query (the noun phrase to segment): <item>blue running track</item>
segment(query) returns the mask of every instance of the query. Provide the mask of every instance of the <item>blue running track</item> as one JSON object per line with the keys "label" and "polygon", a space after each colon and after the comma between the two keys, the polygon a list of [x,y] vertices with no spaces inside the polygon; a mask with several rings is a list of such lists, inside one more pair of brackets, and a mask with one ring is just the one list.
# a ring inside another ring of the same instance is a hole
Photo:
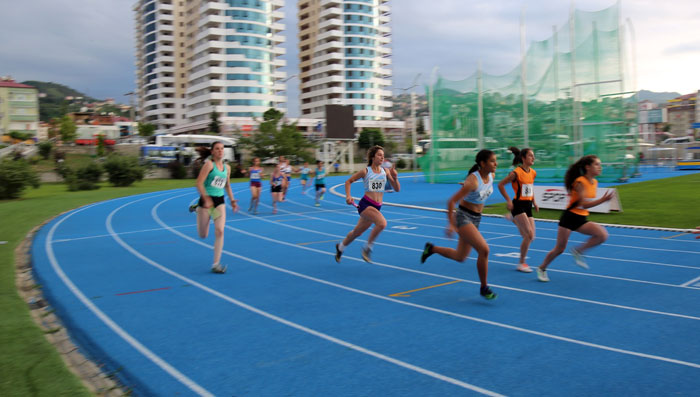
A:
{"label": "blue running track", "polygon": [[[229,271],[224,275],[210,273],[213,237],[198,239],[195,216],[186,210],[198,193],[192,188],[145,194],[97,203],[65,213],[44,226],[33,241],[33,268],[46,296],[83,352],[112,371],[137,395],[306,396],[386,396],[536,395],[567,396],[616,395],[634,396],[699,395],[700,383],[700,240],[681,232],[608,227],[609,241],[588,253],[589,272],[576,267],[568,252],[550,265],[550,283],[539,283],[535,275],[515,271],[521,239],[514,225],[498,217],[484,217],[480,229],[490,245],[489,283],[500,296],[489,302],[479,296],[474,253],[462,264],[434,255],[421,265],[419,258],[425,242],[455,246],[443,233],[446,222],[444,213],[384,205],[382,211],[389,224],[376,243],[371,264],[362,261],[360,251],[367,234],[354,242],[336,264],[334,246],[357,223],[357,211],[329,191],[319,208],[313,206],[313,191],[302,192],[295,179],[287,199],[272,216],[268,189],[264,189],[258,215],[228,211],[223,260]],[[401,193],[385,194],[384,202],[439,199],[443,204],[456,187],[436,187],[407,180]],[[555,243],[557,223],[537,221],[537,235],[529,252],[529,263],[536,267]],[[233,186],[243,210],[249,206],[247,184]],[[341,184],[346,178],[330,177],[328,186]],[[573,233],[570,245],[582,241],[584,236]]]}

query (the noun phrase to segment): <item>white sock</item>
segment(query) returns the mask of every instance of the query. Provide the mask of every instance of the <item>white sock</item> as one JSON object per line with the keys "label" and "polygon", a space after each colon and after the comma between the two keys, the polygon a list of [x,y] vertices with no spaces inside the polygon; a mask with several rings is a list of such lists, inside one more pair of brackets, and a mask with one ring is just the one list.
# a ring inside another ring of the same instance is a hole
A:
{"label": "white sock", "polygon": [[373,243],[369,243],[369,241],[365,246],[366,249],[371,250],[372,250],[373,246]]}
{"label": "white sock", "polygon": [[342,241],[341,241],[338,246],[338,250],[341,252],[343,252],[346,246],[344,245]]}

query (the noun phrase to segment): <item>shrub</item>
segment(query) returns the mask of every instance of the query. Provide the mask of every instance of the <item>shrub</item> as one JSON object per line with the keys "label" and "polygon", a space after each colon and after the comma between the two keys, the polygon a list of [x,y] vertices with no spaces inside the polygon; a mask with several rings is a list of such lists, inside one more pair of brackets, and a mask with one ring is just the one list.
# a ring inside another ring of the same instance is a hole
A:
{"label": "shrub", "polygon": [[43,141],[38,144],[38,149],[39,153],[44,159],[48,159],[50,156],[52,148],[52,143],[48,141]]}
{"label": "shrub", "polygon": [[5,159],[0,162],[0,199],[12,199],[20,197],[24,189],[30,185],[37,189],[40,185],[38,176],[27,162],[23,160],[13,160]]}
{"label": "shrub", "polygon": [[171,161],[167,164],[172,179],[184,179],[187,175],[187,171],[184,165],[180,162],[176,160]]}
{"label": "shrub", "polygon": [[404,158],[399,158],[396,165],[397,168],[402,169],[406,168],[407,164],[406,160],[402,159]]}
{"label": "shrub", "polygon": [[121,187],[129,186],[135,182],[142,180],[145,172],[144,168],[140,166],[137,157],[133,157],[117,155],[110,155],[104,164],[104,168],[109,175],[108,179],[114,186]]}
{"label": "shrub", "polygon": [[64,167],[67,169],[65,179],[68,185],[69,191],[88,190],[100,189],[98,183],[100,180],[103,171],[99,164],[92,162],[74,171],[68,167]]}

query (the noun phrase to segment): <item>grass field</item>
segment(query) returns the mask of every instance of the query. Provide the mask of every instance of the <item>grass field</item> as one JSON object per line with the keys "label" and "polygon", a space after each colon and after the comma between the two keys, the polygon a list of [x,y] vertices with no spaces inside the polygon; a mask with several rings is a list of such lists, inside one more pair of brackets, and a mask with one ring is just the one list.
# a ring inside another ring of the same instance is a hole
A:
{"label": "grass field", "polygon": [[[77,378],[70,373],[55,350],[44,338],[41,331],[32,321],[26,304],[19,298],[14,281],[14,250],[32,228],[61,213],[91,203],[131,195],[193,186],[194,179],[179,180],[145,180],[126,188],[115,188],[103,183],[101,189],[90,191],[68,192],[64,184],[44,184],[38,189],[29,189],[21,199],[0,201],[0,240],[8,242],[0,245],[0,312],[2,316],[0,323],[0,396],[52,396],[56,395],[77,396],[90,394]],[[700,215],[697,210],[698,197],[700,193],[700,173],[677,177],[619,186],[618,190],[625,212],[605,215],[592,214],[589,219],[605,223],[627,224],[677,228],[693,228],[700,224]],[[560,211],[544,210],[535,214],[536,218],[558,219]],[[486,208],[485,213],[505,214],[505,203]],[[232,182],[245,181],[239,179]]]}
{"label": "grass field", "polygon": [[[662,179],[616,186],[624,212],[604,214],[591,213],[588,219],[597,222],[604,223],[690,229],[700,225],[700,214],[697,210],[697,204],[700,197],[700,173],[695,173],[672,178]],[[538,213],[533,212],[535,219],[558,219],[562,212],[555,210],[542,210]],[[484,213],[502,214],[506,212],[505,203],[488,207]]]}

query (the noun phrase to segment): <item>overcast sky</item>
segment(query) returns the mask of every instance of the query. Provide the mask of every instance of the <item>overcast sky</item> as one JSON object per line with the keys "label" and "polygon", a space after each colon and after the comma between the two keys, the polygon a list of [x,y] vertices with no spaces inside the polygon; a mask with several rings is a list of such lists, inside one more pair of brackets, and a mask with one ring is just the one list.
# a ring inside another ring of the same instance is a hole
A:
{"label": "overcast sky", "polygon": [[[0,75],[10,75],[17,81],[35,80],[55,82],[69,86],[97,98],[114,97],[118,102],[127,103],[129,99],[122,95],[134,89],[134,35],[133,0],[4,0],[12,5],[5,5],[0,13]],[[553,25],[561,26],[567,19],[571,3],[562,0],[392,0],[393,82],[395,88],[408,88],[419,73],[418,83],[427,83],[433,68],[437,66],[444,77],[457,80],[467,77],[475,71],[479,59],[483,70],[491,74],[507,73],[517,65],[520,54],[520,16],[524,6],[527,40],[542,40],[551,36]],[[655,91],[673,91],[685,94],[700,90],[700,0],[624,0],[622,4],[622,21],[631,20],[636,34],[637,72],[637,88]],[[286,72],[291,76],[297,73],[296,2],[287,0],[285,9],[287,32]],[[298,79],[291,79],[288,84],[289,106],[289,116],[298,116]],[[588,0],[576,2],[577,8],[588,11],[599,10],[614,5],[614,0]]]}

